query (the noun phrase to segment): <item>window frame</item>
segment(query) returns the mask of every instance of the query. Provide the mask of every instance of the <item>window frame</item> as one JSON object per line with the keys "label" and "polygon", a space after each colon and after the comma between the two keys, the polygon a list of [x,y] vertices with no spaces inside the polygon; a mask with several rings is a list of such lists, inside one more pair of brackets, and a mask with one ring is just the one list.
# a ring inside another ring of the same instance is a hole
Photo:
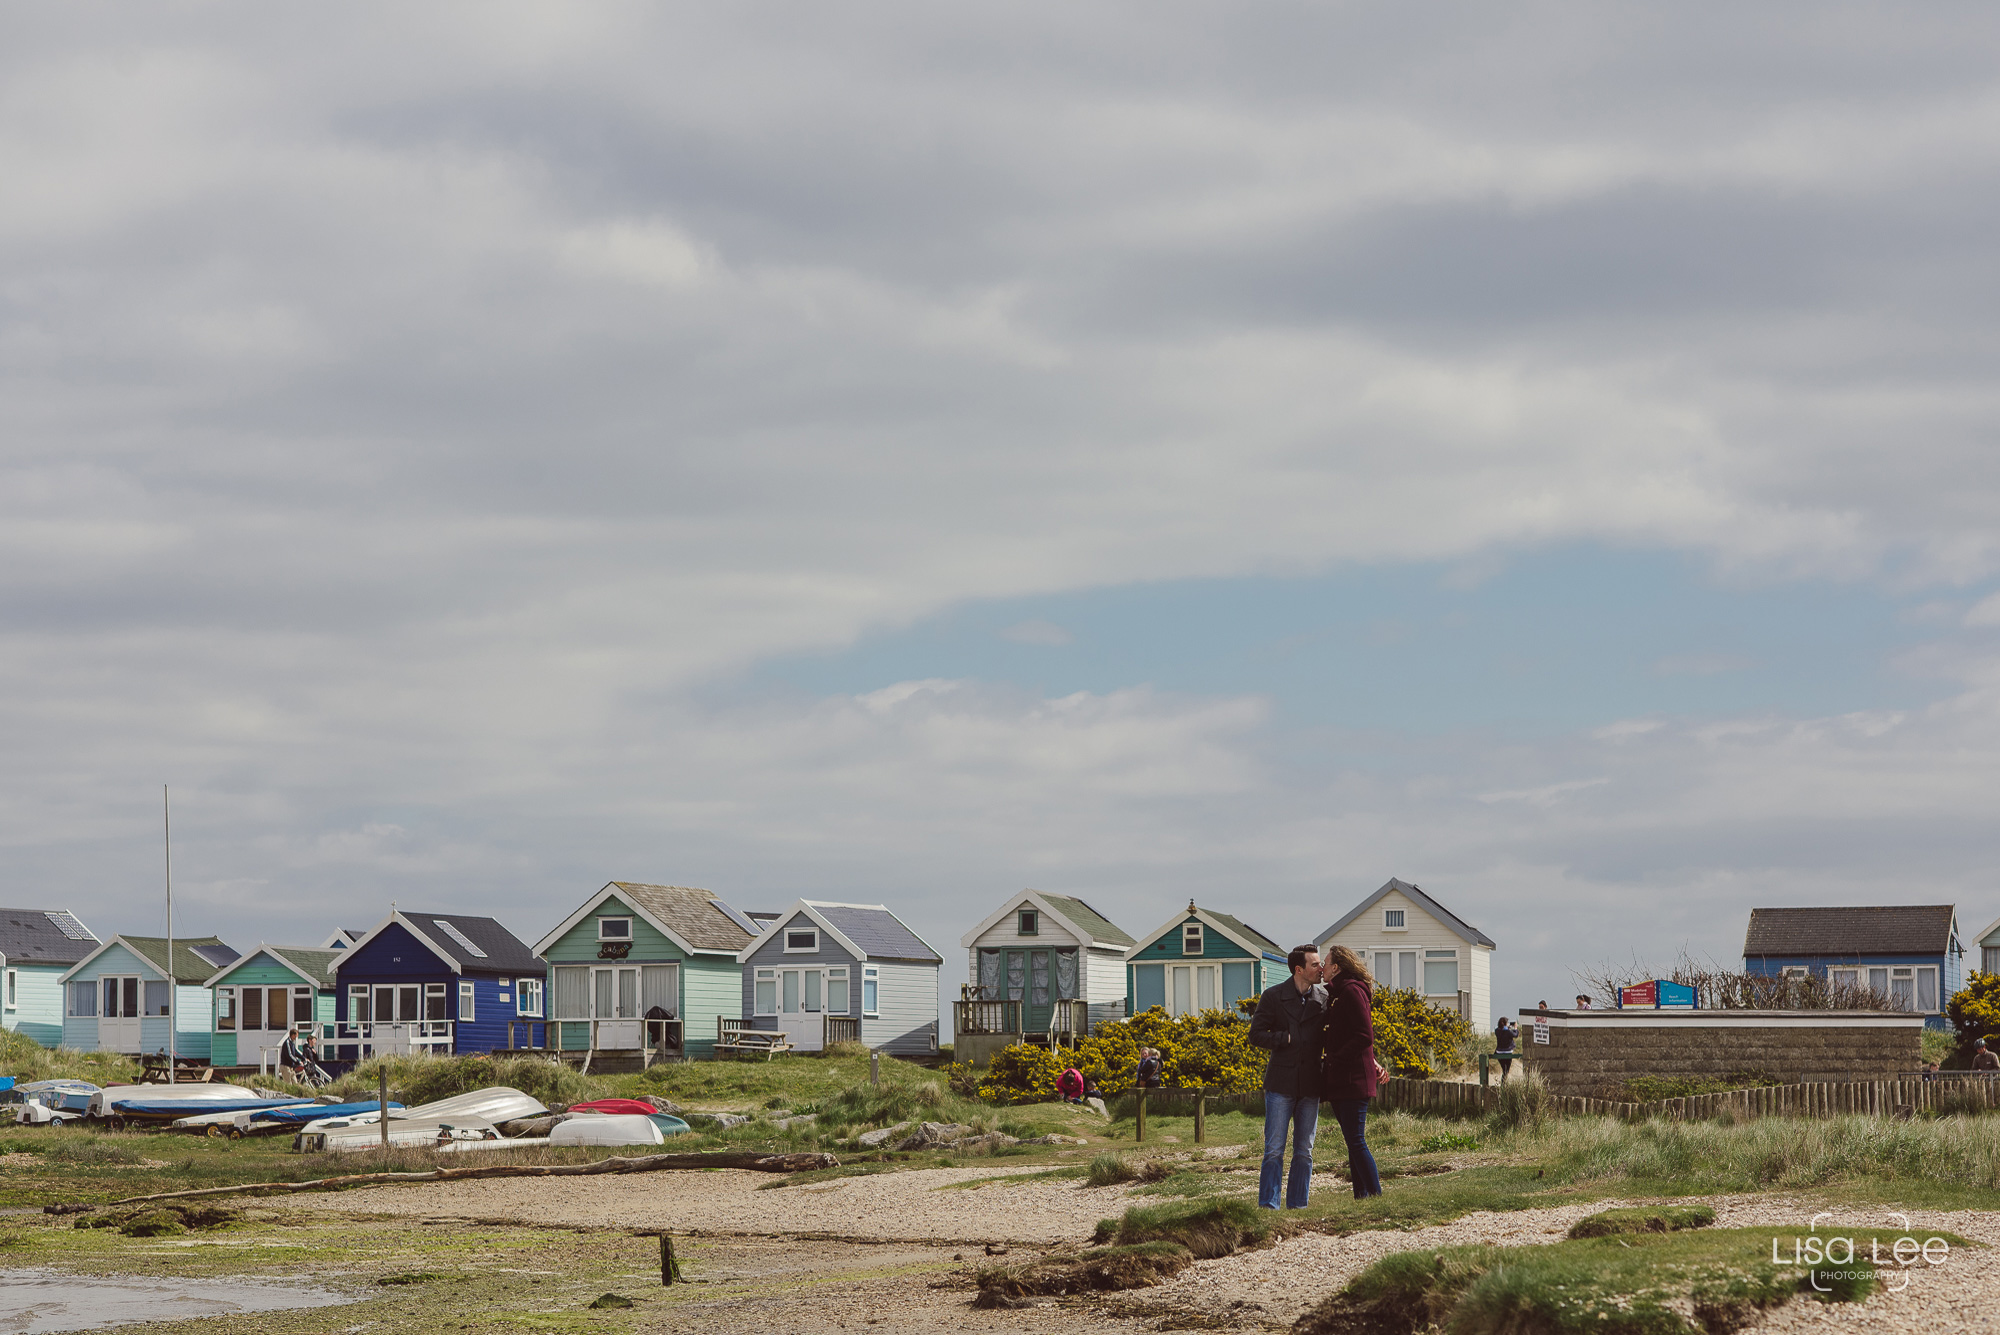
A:
{"label": "window frame", "polygon": [[1030,937],[1039,936],[1039,910],[1034,908],[1019,908],[1017,912],[1017,936]]}
{"label": "window frame", "polygon": [[[514,980],[514,1004],[517,1017],[534,1018],[545,1018],[546,1002],[546,980],[538,977],[522,977]],[[533,998],[532,1002],[526,1000],[531,994]]]}
{"label": "window frame", "polygon": [[[782,954],[817,954],[820,950],[820,934],[817,927],[797,928],[787,925],[782,931]],[[794,946],[793,936],[810,936],[812,942],[808,945]]]}
{"label": "window frame", "polygon": [[1202,957],[1205,949],[1205,925],[1199,922],[1185,922],[1181,928],[1181,954],[1182,958]]}
{"label": "window frame", "polygon": [[5,970],[4,991],[4,1010],[19,1010],[19,989],[18,968],[9,967]]}
{"label": "window frame", "polygon": [[[865,1018],[879,1018],[879,996],[880,984],[879,967],[872,964],[862,966],[862,1013]],[[870,1005],[871,996],[875,1004]]]}
{"label": "window frame", "polygon": [[237,1033],[238,1014],[237,1009],[238,992],[236,986],[221,986],[216,989],[214,1024],[214,1032]]}
{"label": "window frame", "polygon": [[[598,940],[602,942],[607,941],[630,943],[634,938],[634,917],[629,915],[612,915],[597,917]],[[624,933],[620,935],[607,933],[606,927],[615,923],[623,923]]]}
{"label": "window frame", "polygon": [[[371,985],[364,983],[350,983],[347,988],[346,1023],[356,1025],[373,1023],[372,996]],[[367,1011],[366,1017],[361,1016],[360,1011]]]}
{"label": "window frame", "polygon": [[1403,908],[1384,908],[1383,913],[1383,919],[1382,930],[1387,931],[1404,932],[1409,930],[1407,922],[1407,910]]}
{"label": "window frame", "polygon": [[[756,968],[753,975],[752,1017],[775,1017],[778,1013],[778,984],[776,968]],[[764,1008],[762,998],[762,989],[768,986],[770,990],[769,1010]]]}
{"label": "window frame", "polygon": [[473,979],[461,979],[457,988],[458,1011],[456,1018],[460,1023],[475,1022],[477,1009],[476,1000],[476,985]]}
{"label": "window frame", "polygon": [[[99,1018],[102,998],[97,979],[93,978],[86,980],[73,980],[65,986],[65,1018]],[[88,998],[90,1008],[86,1011],[76,1009],[78,997]]]}
{"label": "window frame", "polygon": [[[849,969],[845,966],[830,966],[825,972],[826,1013],[845,1016],[853,1014],[849,974]],[[839,986],[842,1003],[837,1011],[833,1005],[834,987]]]}

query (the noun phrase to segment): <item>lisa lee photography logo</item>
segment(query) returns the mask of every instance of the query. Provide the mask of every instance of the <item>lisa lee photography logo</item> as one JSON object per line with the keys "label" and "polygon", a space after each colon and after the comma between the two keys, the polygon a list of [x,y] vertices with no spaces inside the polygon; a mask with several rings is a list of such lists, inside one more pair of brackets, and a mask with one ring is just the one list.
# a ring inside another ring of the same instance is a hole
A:
{"label": "lisa lee photography logo", "polygon": [[1792,1236],[1787,1253],[1785,1238],[1772,1236],[1771,1263],[1807,1269],[1811,1288],[1827,1294],[1859,1282],[1878,1281],[1886,1291],[1895,1292],[1907,1287],[1916,1273],[1943,1264],[1950,1256],[1949,1240],[1938,1235],[1921,1236],[1901,1213],[1890,1212],[1882,1217],[1894,1223],[1892,1227],[1866,1225],[1848,1228],[1824,1222],[1835,1218],[1830,1211],[1813,1216],[1808,1234]]}

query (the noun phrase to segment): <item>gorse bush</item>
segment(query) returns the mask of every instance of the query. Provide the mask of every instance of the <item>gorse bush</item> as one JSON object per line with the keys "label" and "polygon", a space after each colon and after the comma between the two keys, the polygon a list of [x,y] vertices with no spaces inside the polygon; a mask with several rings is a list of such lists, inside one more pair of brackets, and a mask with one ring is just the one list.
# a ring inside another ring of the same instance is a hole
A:
{"label": "gorse bush", "polygon": [[1990,1045],[2000,1040],[2000,974],[1973,973],[1964,987],[1949,998],[1945,1011],[1955,1030],[1959,1060],[1968,1063],[1974,1041],[1984,1037]]}
{"label": "gorse bush", "polygon": [[[1244,1014],[1214,1009],[1171,1017],[1157,1005],[1127,1020],[1103,1023],[1073,1050],[1052,1050],[1017,1044],[997,1053],[976,1087],[980,1098],[998,1102],[1033,1102],[1054,1099],[1057,1078],[1071,1063],[1108,1096],[1133,1091],[1141,1047],[1160,1050],[1164,1088],[1207,1089],[1222,1093],[1254,1093],[1260,1090],[1268,1053],[1249,1042],[1249,1020]],[[1452,1064],[1472,1035],[1471,1026],[1453,1010],[1428,1003],[1414,988],[1384,991],[1375,997],[1374,1018],[1377,1057],[1396,1074],[1428,1079],[1443,1065]]]}
{"label": "gorse bush", "polygon": [[1397,1076],[1427,1079],[1459,1063],[1462,1050],[1473,1037],[1472,1025],[1455,1011],[1429,1002],[1414,988],[1379,990],[1372,1003],[1377,1058]]}

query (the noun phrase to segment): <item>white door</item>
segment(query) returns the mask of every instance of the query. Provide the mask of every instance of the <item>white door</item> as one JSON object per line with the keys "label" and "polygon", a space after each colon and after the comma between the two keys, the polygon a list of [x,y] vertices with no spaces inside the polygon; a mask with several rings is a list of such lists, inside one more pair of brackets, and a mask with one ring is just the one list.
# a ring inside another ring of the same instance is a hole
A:
{"label": "white door", "polygon": [[1177,965],[1169,968],[1168,1007],[1170,1015],[1177,1017],[1197,1011],[1217,1008],[1219,993],[1219,965]]}
{"label": "white door", "polygon": [[128,1054],[141,1053],[142,984],[139,976],[107,976],[100,979],[101,1000],[98,1033],[98,1050]]}
{"label": "white door", "polygon": [[636,966],[597,969],[595,984],[596,1015],[598,1020],[595,1044],[597,1048],[607,1050],[637,1049],[643,1046],[643,1023],[640,1017],[640,971]]}
{"label": "white door", "polygon": [[799,1051],[820,1051],[824,1045],[824,1029],[825,969],[781,969],[779,980],[779,1029]]}

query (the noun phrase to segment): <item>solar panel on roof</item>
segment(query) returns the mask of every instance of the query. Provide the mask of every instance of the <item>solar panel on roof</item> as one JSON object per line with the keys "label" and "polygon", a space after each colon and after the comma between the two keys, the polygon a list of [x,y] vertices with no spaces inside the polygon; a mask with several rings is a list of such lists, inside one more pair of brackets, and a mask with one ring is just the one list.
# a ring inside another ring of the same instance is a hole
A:
{"label": "solar panel on roof", "polygon": [[45,911],[44,915],[68,940],[96,940],[93,936],[74,915],[67,911]]}
{"label": "solar panel on roof", "polygon": [[468,938],[454,925],[444,920],[434,920],[436,926],[443,931],[473,956],[479,958],[487,958],[487,953]]}

